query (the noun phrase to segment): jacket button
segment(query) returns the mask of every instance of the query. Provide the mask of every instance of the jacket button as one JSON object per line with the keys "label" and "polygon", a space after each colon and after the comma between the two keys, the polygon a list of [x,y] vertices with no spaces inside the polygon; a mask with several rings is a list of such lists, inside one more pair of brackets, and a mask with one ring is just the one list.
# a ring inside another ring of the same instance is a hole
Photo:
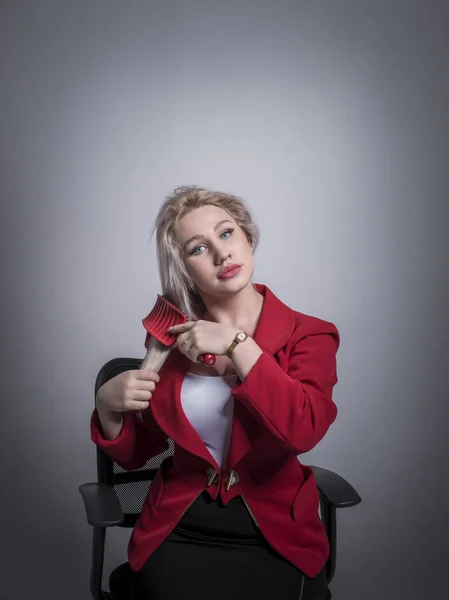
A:
{"label": "jacket button", "polygon": [[219,476],[217,471],[211,467],[210,466],[207,470],[206,474],[207,480],[208,478],[206,487],[210,487],[213,483],[218,483],[219,479]]}
{"label": "jacket button", "polygon": [[235,485],[240,481],[240,477],[236,471],[230,471],[227,480],[225,489],[228,491],[230,490],[231,486]]}

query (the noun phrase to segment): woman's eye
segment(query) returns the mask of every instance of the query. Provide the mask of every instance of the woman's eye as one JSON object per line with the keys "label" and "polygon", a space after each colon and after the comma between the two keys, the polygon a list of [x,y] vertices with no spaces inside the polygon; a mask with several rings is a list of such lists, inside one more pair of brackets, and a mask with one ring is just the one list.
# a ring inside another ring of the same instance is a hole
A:
{"label": "woman's eye", "polygon": [[[189,254],[190,255],[197,255],[202,252],[196,252],[200,249],[205,247],[205,244],[201,244],[193,249]],[[225,234],[229,234],[228,236],[223,239],[228,239],[235,229],[231,228],[222,232],[223,233],[219,236],[222,237],[222,239]]]}
{"label": "woman's eye", "polygon": [[198,254],[197,250],[200,248],[204,247],[204,245],[199,245],[201,246],[197,246],[194,250],[190,252],[190,255],[196,255]]}

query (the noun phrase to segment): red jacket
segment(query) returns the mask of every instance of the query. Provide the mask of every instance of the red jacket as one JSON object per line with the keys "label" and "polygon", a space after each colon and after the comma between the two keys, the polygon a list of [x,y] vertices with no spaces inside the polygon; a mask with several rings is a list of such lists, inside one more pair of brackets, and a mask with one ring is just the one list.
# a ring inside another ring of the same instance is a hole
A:
{"label": "red jacket", "polygon": [[241,495],[251,515],[269,544],[279,553],[310,577],[317,575],[327,560],[329,549],[326,533],[318,513],[319,497],[313,470],[299,462],[297,455],[309,451],[318,444],[336,417],[337,409],[332,399],[333,386],[337,383],[336,354],[339,344],[339,334],[334,324],[295,311],[284,304],[265,285],[255,284],[256,288],[265,298],[259,321],[253,338],[264,351],[243,382],[238,381],[232,391],[234,406],[231,438],[226,469],[223,473],[182,410],[180,395],[182,382],[189,365],[188,359],[174,348],[160,372],[160,381],[154,392],[142,426],[131,412],[123,412],[124,424],[116,440],[108,441],[102,435],[97,412],[93,412],[91,420],[91,439],[119,465],[128,470],[141,468],[149,458],[167,450],[167,435],[175,442],[174,460],[162,465],[151,485],[129,542],[128,557],[131,569],[139,570],[153,552],[171,532],[187,509],[204,490],[215,500],[219,495],[225,505],[237,495]]}

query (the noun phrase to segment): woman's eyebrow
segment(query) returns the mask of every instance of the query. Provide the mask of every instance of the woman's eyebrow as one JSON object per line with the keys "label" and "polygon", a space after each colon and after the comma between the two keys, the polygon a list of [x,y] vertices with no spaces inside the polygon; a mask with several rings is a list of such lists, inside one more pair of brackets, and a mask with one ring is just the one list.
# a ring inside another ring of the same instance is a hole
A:
{"label": "woman's eyebrow", "polygon": [[[186,241],[183,247],[184,249],[186,248],[188,244],[197,239],[202,239],[204,236],[204,234],[198,234],[194,236],[193,236]],[[214,231],[215,231],[222,225],[227,222],[232,223],[229,219],[224,219],[216,224],[214,227]]]}

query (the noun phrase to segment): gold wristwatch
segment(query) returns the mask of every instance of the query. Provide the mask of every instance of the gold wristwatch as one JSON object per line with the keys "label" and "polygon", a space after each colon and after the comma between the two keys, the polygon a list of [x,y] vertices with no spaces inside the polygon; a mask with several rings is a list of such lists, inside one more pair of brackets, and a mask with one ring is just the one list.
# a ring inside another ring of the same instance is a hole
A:
{"label": "gold wristwatch", "polygon": [[232,343],[228,349],[225,355],[229,358],[231,358],[232,353],[238,344],[243,342],[249,337],[247,333],[246,333],[242,331],[237,333]]}

